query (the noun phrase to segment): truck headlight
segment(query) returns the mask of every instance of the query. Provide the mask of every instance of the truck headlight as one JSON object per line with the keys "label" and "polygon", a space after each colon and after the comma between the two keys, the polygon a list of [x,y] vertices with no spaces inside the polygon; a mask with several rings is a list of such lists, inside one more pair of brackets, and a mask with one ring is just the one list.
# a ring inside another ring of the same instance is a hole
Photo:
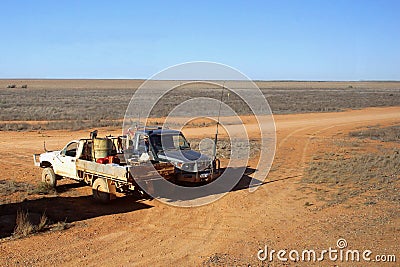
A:
{"label": "truck headlight", "polygon": [[176,165],[177,166],[175,167],[182,168],[183,164],[182,162],[177,162]]}

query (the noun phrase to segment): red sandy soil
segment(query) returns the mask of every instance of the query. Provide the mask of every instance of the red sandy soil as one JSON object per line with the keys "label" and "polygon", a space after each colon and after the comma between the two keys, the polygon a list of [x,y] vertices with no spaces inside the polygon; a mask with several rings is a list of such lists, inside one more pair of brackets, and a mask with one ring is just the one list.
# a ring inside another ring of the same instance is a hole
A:
{"label": "red sandy soil", "polygon": [[[79,201],[78,213],[84,211],[89,215],[72,223],[71,228],[61,231],[47,232],[16,240],[4,240],[0,242],[0,266],[22,265],[61,266],[105,265],[124,266],[199,266],[203,265],[220,266],[230,265],[275,266],[299,265],[293,262],[283,263],[277,260],[262,263],[257,258],[257,251],[267,245],[272,249],[300,250],[336,248],[336,241],[340,238],[345,238],[352,249],[370,249],[375,254],[395,254],[399,252],[400,224],[399,216],[386,216],[392,213],[399,213],[398,207],[382,202],[364,208],[339,205],[321,208],[322,204],[313,193],[300,189],[300,183],[304,168],[316,151],[332,151],[330,140],[363,126],[374,125],[392,125],[400,122],[400,107],[372,108],[335,113],[281,115],[275,116],[277,132],[277,150],[272,169],[262,186],[251,194],[248,189],[234,190],[214,203],[196,208],[179,208],[166,205],[156,200],[148,200],[125,204],[129,207],[122,211],[116,208],[116,213],[101,214],[102,205],[93,205],[90,198],[80,199],[91,194],[91,187],[78,187],[59,193],[59,197],[71,200],[67,202]],[[40,179],[40,170],[32,166],[32,154],[42,152],[44,139],[48,149],[59,149],[72,139],[88,136],[88,131],[69,132],[65,131],[44,131],[40,132],[0,132],[0,152],[2,164],[2,179],[9,179],[36,184]],[[184,130],[188,138],[203,136],[214,131],[211,127]],[[325,261],[315,266],[350,266],[355,264]],[[99,134],[120,133],[120,129],[101,129]],[[377,263],[360,263],[356,266],[373,265]],[[249,166],[254,168],[257,160],[252,160]],[[252,126],[250,121],[247,125],[251,132]],[[381,266],[397,266],[386,263]],[[309,262],[301,266],[310,266]],[[306,202],[314,204],[309,207]]]}

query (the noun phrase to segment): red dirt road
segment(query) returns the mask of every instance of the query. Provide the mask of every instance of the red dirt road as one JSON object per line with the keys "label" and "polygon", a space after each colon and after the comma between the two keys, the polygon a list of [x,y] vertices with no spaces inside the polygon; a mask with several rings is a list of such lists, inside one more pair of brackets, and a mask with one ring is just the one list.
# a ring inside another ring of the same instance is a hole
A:
{"label": "red dirt road", "polygon": [[[0,241],[0,266],[22,265],[59,266],[71,265],[160,266],[246,265],[261,266],[262,262],[257,259],[257,251],[266,246],[277,251],[281,249],[292,250],[336,248],[336,241],[340,238],[345,238],[352,249],[369,249],[376,253],[396,254],[399,250],[400,239],[398,207],[383,202],[361,209],[357,206],[351,207],[340,205],[323,208],[312,192],[300,189],[303,169],[317,149],[329,151],[336,148],[320,145],[343,135],[362,126],[375,125],[391,125],[400,123],[400,107],[385,108],[372,108],[336,113],[281,115],[275,116],[277,131],[277,151],[271,172],[266,179],[266,183],[253,193],[244,188],[230,192],[220,200],[205,206],[194,208],[179,208],[166,205],[155,200],[124,204],[125,208],[103,214],[101,205],[92,205],[92,199],[84,197],[92,193],[89,187],[73,188],[58,195],[62,200],[56,202],[63,209],[70,204],[78,212],[84,211],[86,215],[81,218],[77,216],[70,229],[40,234],[21,239]],[[88,135],[88,131],[71,132],[59,131],[46,131],[42,133],[34,132],[0,132],[0,154],[2,158],[2,178],[34,183],[40,179],[40,170],[33,168],[31,154],[41,152],[44,139],[49,149],[61,148],[68,140]],[[212,128],[185,129],[188,138],[201,136]],[[274,266],[286,265],[275,258],[270,264]],[[336,263],[326,260],[317,264],[331,266]],[[249,167],[256,163],[252,160]],[[68,200],[64,206],[63,199]],[[309,207],[306,202],[314,204]],[[247,125],[249,130],[254,126]],[[109,133],[101,130],[103,134]]]}

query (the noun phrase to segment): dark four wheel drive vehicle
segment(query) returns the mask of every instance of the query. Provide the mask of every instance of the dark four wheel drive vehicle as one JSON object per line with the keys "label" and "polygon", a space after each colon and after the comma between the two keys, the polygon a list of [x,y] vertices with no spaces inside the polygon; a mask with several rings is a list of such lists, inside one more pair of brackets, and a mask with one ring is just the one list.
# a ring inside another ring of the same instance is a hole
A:
{"label": "dark four wheel drive vehicle", "polygon": [[186,139],[182,132],[175,130],[165,129],[157,127],[138,128],[134,133],[128,136],[128,149],[129,157],[135,158],[139,160],[143,160],[147,159],[154,163],[168,162],[174,165],[175,169],[175,173],[174,177],[176,181],[193,182],[205,182],[212,181],[220,175],[220,163],[218,159],[214,159],[197,151],[191,149],[190,144]]}

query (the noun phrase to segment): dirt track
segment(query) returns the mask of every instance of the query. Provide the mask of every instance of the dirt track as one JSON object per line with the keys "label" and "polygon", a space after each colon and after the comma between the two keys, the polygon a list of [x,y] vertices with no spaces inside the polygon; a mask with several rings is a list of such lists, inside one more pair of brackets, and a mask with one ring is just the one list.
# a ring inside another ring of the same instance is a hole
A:
{"label": "dirt track", "polygon": [[[400,122],[400,107],[374,108],[337,113],[304,114],[275,116],[277,131],[277,151],[272,170],[266,179],[266,183],[252,194],[244,187],[239,187],[214,203],[199,208],[181,208],[171,207],[154,200],[135,203],[130,199],[122,199],[112,205],[122,205],[123,208],[106,207],[104,212],[99,211],[103,206],[93,204],[89,196],[92,190],[87,187],[76,188],[72,186],[60,194],[52,205],[51,199],[43,200],[43,206],[61,205],[60,209],[65,209],[64,202],[73,207],[69,214],[74,214],[72,226],[69,230],[41,234],[18,240],[0,242],[0,265],[82,265],[193,266],[214,264],[219,265],[262,265],[257,259],[257,251],[267,245],[273,249],[327,249],[335,246],[338,238],[345,238],[351,248],[370,249],[377,253],[397,253],[399,249],[399,216],[378,222],[377,218],[384,218],[386,214],[399,212],[380,202],[367,209],[346,208],[339,205],[321,209],[321,204],[312,193],[299,189],[303,168],[317,149],[335,149],[330,147],[321,148],[320,141],[329,140],[362,126],[379,124],[383,126]],[[34,183],[40,178],[40,171],[32,167],[31,154],[42,151],[42,140],[46,140],[48,149],[58,149],[71,139],[86,136],[88,132],[47,131],[42,133],[34,132],[0,132],[0,149],[3,178]],[[203,135],[189,129],[185,132],[190,137]],[[84,216],[79,216],[78,212],[84,212]],[[274,261],[274,265],[279,265],[280,261]],[[332,261],[324,264],[332,266]],[[314,204],[309,207],[306,202]]]}

